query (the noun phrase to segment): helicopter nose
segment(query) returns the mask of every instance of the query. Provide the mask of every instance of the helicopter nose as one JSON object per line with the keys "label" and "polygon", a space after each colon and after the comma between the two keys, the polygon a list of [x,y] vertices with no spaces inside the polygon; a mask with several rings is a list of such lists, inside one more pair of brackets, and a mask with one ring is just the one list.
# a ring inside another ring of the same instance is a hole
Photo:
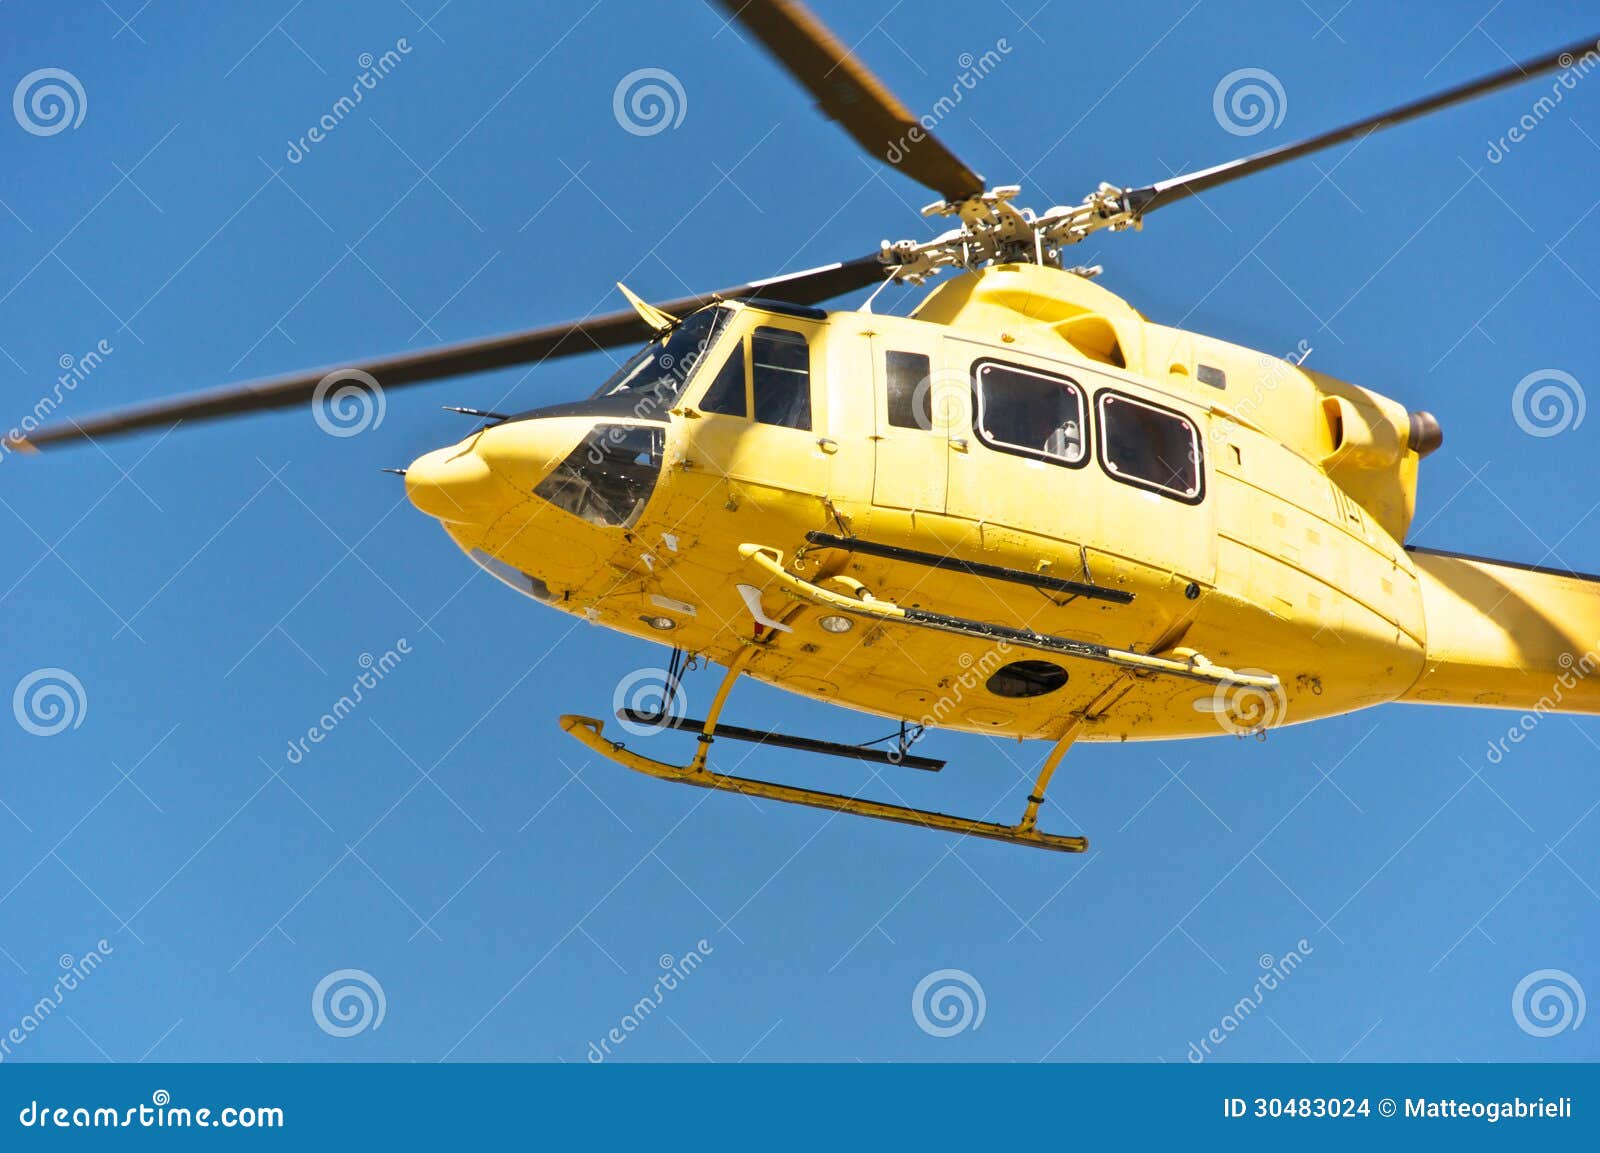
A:
{"label": "helicopter nose", "polygon": [[513,505],[529,499],[540,481],[578,445],[589,428],[587,421],[574,420],[523,419],[485,428],[460,444],[426,453],[405,469],[407,493],[415,507],[440,520],[465,524],[489,524]]}
{"label": "helicopter nose", "polygon": [[458,445],[429,452],[415,460],[404,472],[408,497],[418,509],[440,520],[468,523],[489,521],[505,502],[503,487],[483,458],[471,447]]}
{"label": "helicopter nose", "polygon": [[491,466],[493,473],[523,494],[529,494],[580,442],[591,429],[590,421],[568,419],[533,418],[516,420],[484,429],[475,440],[474,451]]}

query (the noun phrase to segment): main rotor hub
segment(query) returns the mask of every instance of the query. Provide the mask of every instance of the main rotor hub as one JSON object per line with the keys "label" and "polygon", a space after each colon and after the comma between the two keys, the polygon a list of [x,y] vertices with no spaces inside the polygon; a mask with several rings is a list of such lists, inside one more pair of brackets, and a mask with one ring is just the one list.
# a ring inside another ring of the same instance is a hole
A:
{"label": "main rotor hub", "polygon": [[1021,187],[1004,185],[958,201],[941,200],[922,209],[923,216],[959,216],[961,225],[927,241],[882,241],[880,259],[897,278],[916,285],[945,267],[970,268],[991,263],[1031,263],[1062,269],[1062,250],[1098,231],[1138,230],[1143,226],[1135,196],[1125,189],[1103,183],[1077,206],[1056,206],[1041,214],[1012,204]]}

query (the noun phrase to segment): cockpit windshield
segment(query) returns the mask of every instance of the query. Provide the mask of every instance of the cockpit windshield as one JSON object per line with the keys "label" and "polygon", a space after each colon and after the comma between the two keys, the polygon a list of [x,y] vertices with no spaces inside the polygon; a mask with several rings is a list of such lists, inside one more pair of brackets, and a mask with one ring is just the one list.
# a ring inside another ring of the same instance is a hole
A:
{"label": "cockpit windshield", "polygon": [[636,523],[655,488],[662,466],[665,430],[658,426],[641,425],[599,424],[534,490],[535,495],[568,513],[601,527],[631,527]]}
{"label": "cockpit windshield", "polygon": [[637,398],[636,416],[661,418],[677,401],[704,354],[715,342],[731,316],[731,309],[717,306],[703,309],[689,316],[663,337],[659,337],[629,359],[593,394],[595,398],[623,395]]}

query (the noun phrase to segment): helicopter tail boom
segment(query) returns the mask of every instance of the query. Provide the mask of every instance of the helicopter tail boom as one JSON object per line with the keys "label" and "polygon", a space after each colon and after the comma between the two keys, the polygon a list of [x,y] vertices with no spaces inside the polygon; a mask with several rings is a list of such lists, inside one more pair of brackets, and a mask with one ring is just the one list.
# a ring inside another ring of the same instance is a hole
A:
{"label": "helicopter tail boom", "polygon": [[1533,712],[1600,714],[1600,576],[1410,547],[1420,582],[1426,628],[1426,654],[1423,674],[1401,699],[1418,703],[1521,709]]}

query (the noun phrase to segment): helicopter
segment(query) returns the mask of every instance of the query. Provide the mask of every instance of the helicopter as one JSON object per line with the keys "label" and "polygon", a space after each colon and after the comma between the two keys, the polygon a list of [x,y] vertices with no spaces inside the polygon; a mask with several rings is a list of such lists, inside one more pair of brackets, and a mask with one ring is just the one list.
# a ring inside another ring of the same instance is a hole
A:
{"label": "helicopter", "polygon": [[[939,194],[923,213],[953,225],[933,239],[893,242],[855,259],[654,304],[620,287],[628,309],[515,333],[236,385],[9,435],[6,450],[27,451],[299,405],[341,405],[444,378],[643,343],[589,398],[512,414],[456,409],[483,421],[470,435],[400,468],[410,501],[486,572],[542,605],[672,650],[655,684],[618,686],[615,720],[629,736],[676,728],[695,737],[695,753],[681,765],[642,755],[591,715],[562,715],[559,726],[599,756],[659,779],[1056,851],[1083,852],[1088,839],[1038,828],[1050,779],[1074,743],[1251,734],[1392,702],[1599,713],[1600,577],[1407,545],[1422,460],[1443,442],[1435,417],[1287,359],[1152,321],[1066,259],[1071,247],[1097,232],[1139,231],[1149,213],[1243,178],[1579,62],[1600,63],[1596,37],[1313,137],[1142,187],[1102,184],[1079,203],[1035,212],[1018,204],[1019,186],[987,186],[799,0],[718,0],[729,19],[763,46],[865,152]],[[912,751],[927,732],[942,729],[1051,742],[1017,822],[1005,824],[735,775],[713,764],[712,744],[723,738],[929,772],[945,763]],[[859,745],[724,723],[721,715],[741,677],[898,723],[894,737]],[[941,279],[906,316],[820,306],[846,292]],[[726,670],[701,718],[684,715],[682,676],[704,662]]]}

